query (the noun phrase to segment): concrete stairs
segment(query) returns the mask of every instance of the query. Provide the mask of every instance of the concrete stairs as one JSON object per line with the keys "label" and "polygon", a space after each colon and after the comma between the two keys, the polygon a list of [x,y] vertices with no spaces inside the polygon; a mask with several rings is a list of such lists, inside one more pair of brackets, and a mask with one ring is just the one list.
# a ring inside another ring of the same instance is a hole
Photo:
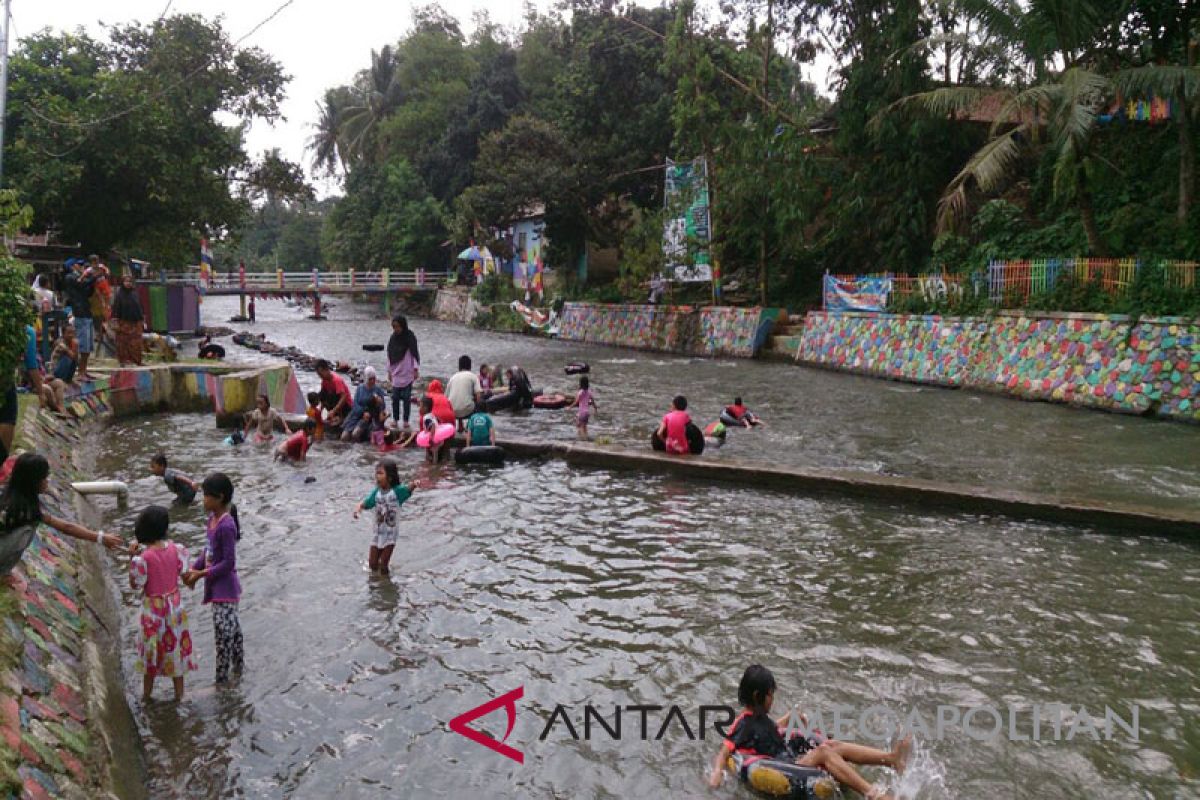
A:
{"label": "concrete stairs", "polygon": [[766,345],[759,354],[761,358],[770,360],[787,361],[794,361],[804,329],[804,318],[801,314],[777,321],[774,327]]}

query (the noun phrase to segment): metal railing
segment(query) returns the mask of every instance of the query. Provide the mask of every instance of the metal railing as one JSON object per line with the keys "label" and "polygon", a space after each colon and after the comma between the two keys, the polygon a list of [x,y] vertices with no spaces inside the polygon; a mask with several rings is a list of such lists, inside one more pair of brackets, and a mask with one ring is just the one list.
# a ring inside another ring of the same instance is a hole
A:
{"label": "metal railing", "polygon": [[214,272],[202,278],[196,271],[165,273],[159,276],[158,282],[195,285],[207,289],[234,289],[252,291],[317,291],[329,289],[346,290],[367,290],[436,287],[452,276],[450,272],[419,269],[406,271],[398,270],[348,271],[328,272],[314,270],[302,272],[288,272],[281,270],[270,272]]}

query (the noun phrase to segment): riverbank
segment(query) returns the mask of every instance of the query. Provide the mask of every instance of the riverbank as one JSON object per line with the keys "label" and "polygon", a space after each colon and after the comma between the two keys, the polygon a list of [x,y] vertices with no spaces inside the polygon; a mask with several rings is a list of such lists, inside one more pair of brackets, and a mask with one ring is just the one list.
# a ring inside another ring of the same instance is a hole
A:
{"label": "riverbank", "polygon": [[[43,525],[14,571],[13,587],[0,586],[0,733],[0,796],[87,798],[114,795],[125,799],[146,797],[138,735],[125,699],[119,656],[120,607],[102,554]],[[42,503],[54,515],[95,525],[96,510],[71,489],[71,482],[90,479],[95,430],[116,417],[165,411],[212,411],[218,419],[239,417],[253,406],[255,395],[266,392],[282,410],[303,410],[298,386],[288,366],[268,367],[180,364],[116,370],[75,388],[66,398],[67,417],[57,417],[41,409],[28,397],[22,404],[16,439],[20,447],[45,454],[51,466],[50,487]]]}
{"label": "riverbank", "polygon": [[[0,721],[3,751],[0,763],[0,793],[27,798],[145,797],[142,763],[135,725],[125,700],[118,653],[119,611],[101,553],[79,541],[59,535],[43,524],[13,573],[14,586],[0,586]],[[69,486],[88,474],[88,432],[113,413],[98,393],[76,399],[71,405],[74,419],[64,421],[27,403],[18,428],[21,443],[44,454],[51,463],[50,490],[43,497],[44,508],[57,516],[90,522],[88,509]]]}
{"label": "riverbank", "polygon": [[798,364],[921,384],[986,391],[1009,397],[1200,424],[1200,321],[1177,318],[1133,318],[1122,315],[1004,312],[991,317],[963,318],[887,314],[809,312],[794,356]]}

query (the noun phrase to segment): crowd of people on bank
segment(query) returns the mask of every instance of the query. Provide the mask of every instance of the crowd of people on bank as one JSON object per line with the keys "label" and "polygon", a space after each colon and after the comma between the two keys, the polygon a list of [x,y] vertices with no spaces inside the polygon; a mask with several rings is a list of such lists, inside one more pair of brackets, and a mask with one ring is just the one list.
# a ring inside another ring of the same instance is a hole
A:
{"label": "crowd of people on bank", "polygon": [[[87,260],[69,258],[64,266],[61,296],[52,290],[47,274],[38,274],[30,288],[35,314],[35,324],[26,326],[26,347],[19,368],[18,380],[9,383],[0,400],[0,464],[8,457],[15,428],[19,387],[25,387],[37,397],[41,406],[59,415],[65,414],[65,395],[68,386],[96,379],[89,369],[92,355],[103,344],[110,345],[120,366],[139,366],[143,360],[143,339],[146,317],[131,273],[123,275],[115,292],[110,282],[113,273],[94,255]],[[42,355],[48,349],[48,359]]]}

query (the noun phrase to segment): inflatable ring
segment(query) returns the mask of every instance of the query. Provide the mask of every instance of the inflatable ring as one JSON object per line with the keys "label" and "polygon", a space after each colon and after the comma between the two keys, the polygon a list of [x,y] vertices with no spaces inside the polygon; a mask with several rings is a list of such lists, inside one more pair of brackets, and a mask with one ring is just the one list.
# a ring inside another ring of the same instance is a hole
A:
{"label": "inflatable ring", "polygon": [[565,396],[561,394],[551,394],[549,395],[538,395],[533,398],[533,404],[535,408],[546,409],[561,409],[568,405],[571,401]]}
{"label": "inflatable ring", "polygon": [[835,781],[829,774],[818,768],[800,766],[787,761],[734,754],[728,760],[728,766],[745,785],[759,793],[776,797],[785,797],[791,800],[824,800],[838,796]]}
{"label": "inflatable ring", "polygon": [[504,463],[506,453],[502,447],[486,445],[488,446],[468,446],[455,451],[455,461],[459,464],[488,464],[499,465]]}
{"label": "inflatable ring", "polygon": [[590,366],[585,362],[572,362],[565,367],[565,372],[567,375],[586,374],[590,372]]}
{"label": "inflatable ring", "polygon": [[[703,453],[705,446],[705,441],[703,432],[695,425],[689,422],[686,427],[686,435],[690,454],[698,455]],[[659,452],[665,452],[666,448],[664,440],[658,437],[657,430],[651,432],[651,444],[652,450]]]}
{"label": "inflatable ring", "polygon": [[709,424],[704,430],[705,435],[709,437],[724,437],[726,434],[726,424],[720,421],[717,421]]}
{"label": "inflatable ring", "polygon": [[[455,435],[456,428],[454,424],[448,423],[443,423],[438,425],[433,434],[433,444],[439,445],[451,438]],[[430,435],[428,431],[423,430],[416,436],[416,442],[419,447],[426,448],[430,447]]]}
{"label": "inflatable ring", "polygon": [[732,427],[744,427],[744,422],[734,417],[725,410],[723,410],[719,416],[720,421],[726,425]]}

